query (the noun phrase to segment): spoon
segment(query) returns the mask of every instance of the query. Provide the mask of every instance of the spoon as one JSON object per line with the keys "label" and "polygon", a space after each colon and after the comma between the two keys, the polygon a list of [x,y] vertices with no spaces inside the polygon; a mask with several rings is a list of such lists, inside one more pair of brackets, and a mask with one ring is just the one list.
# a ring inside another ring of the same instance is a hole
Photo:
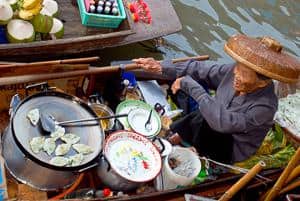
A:
{"label": "spoon", "polygon": [[41,114],[40,118],[42,127],[45,131],[50,132],[50,133],[55,131],[55,127],[58,125],[65,125],[73,123],[83,122],[99,120],[114,118],[128,117],[128,114],[123,114],[107,116],[98,117],[94,118],[80,119],[76,120],[72,120],[57,122],[53,116],[49,114],[47,114],[41,113]]}
{"label": "spoon", "polygon": [[145,128],[147,131],[151,131],[152,129],[151,121],[152,109],[151,109],[147,120],[145,124]]}

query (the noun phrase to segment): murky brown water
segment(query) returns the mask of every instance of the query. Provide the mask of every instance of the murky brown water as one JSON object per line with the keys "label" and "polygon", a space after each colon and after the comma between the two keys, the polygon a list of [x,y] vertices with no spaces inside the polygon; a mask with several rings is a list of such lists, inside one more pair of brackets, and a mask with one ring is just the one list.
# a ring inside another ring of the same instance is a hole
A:
{"label": "murky brown water", "polygon": [[[236,33],[243,33],[254,37],[268,35],[276,39],[284,45],[285,49],[300,58],[300,0],[171,0],[172,3],[181,21],[183,28],[181,32],[164,37],[165,41],[158,49],[163,53],[153,52],[153,48],[147,48],[139,44],[136,44],[123,47],[105,50],[104,59],[107,61],[133,58],[151,56],[158,59],[190,56],[200,54],[209,54],[212,60],[216,60],[220,62],[230,62],[231,60],[223,50],[223,46],[226,40],[232,35]],[[148,41],[146,44],[153,47]]]}

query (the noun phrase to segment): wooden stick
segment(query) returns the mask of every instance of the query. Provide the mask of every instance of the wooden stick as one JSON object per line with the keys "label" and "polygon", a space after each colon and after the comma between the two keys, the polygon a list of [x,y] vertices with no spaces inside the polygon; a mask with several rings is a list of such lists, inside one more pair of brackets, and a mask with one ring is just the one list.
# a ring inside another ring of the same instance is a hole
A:
{"label": "wooden stick", "polygon": [[291,159],[281,175],[280,176],[273,187],[272,187],[270,191],[266,196],[265,201],[270,201],[274,200],[274,199],[278,194],[282,188],[282,187],[290,173],[295,167],[298,163],[300,158],[300,147],[299,147],[296,152]]}
{"label": "wooden stick", "polygon": [[[88,75],[105,73],[109,73],[118,72],[120,69],[120,65],[115,65],[117,66],[96,67],[91,67],[87,70],[79,70],[70,72],[56,73],[52,73],[36,75],[26,75],[10,77],[6,77],[0,78],[0,86],[4,85],[15,84],[32,82],[39,81],[64,78],[80,76],[84,75]],[[124,66],[124,70],[129,71],[137,69],[141,69],[135,64],[128,64]],[[199,56],[198,55],[197,60],[205,60],[209,58],[207,55],[203,55],[205,56]],[[175,60],[175,62],[182,61],[186,61],[190,59],[190,57],[185,57],[187,58],[182,58]],[[197,57],[192,57],[195,58]]]}
{"label": "wooden stick", "polygon": [[298,180],[288,185],[279,192],[279,196],[280,195],[284,194],[300,186],[300,180]]}
{"label": "wooden stick", "polygon": [[252,167],[250,171],[248,172],[240,179],[228,190],[227,190],[219,200],[220,201],[227,201],[229,200],[242,188],[254,177],[267,165],[263,162],[261,161],[258,163],[253,167]]}
{"label": "wooden stick", "polygon": [[68,59],[58,60],[44,61],[40,62],[24,63],[12,63],[1,65],[0,64],[0,69],[4,68],[21,67],[25,68],[26,67],[42,66],[58,64],[72,64],[87,63],[94,62],[100,59],[98,58],[100,57],[88,57],[84,58]]}
{"label": "wooden stick", "polygon": [[87,70],[89,66],[89,64],[50,64],[52,65],[47,65],[47,67],[46,69],[44,65],[42,66],[37,66],[31,67],[33,66],[26,67],[26,69],[22,68],[7,68],[1,69],[0,77],[16,76],[34,74],[54,73],[71,71],[80,70]]}
{"label": "wooden stick", "polygon": [[284,184],[285,186],[287,184],[300,175],[300,165],[297,166],[297,167],[293,169],[291,173],[286,180]]}

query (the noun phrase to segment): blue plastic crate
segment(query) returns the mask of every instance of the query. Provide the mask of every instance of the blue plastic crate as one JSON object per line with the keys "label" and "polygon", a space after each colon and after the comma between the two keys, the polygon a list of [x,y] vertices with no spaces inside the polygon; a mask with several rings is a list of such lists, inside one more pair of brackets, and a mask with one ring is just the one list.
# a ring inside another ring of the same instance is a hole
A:
{"label": "blue plastic crate", "polygon": [[85,4],[84,0],[77,0],[77,1],[79,8],[81,19],[83,25],[95,27],[112,28],[118,28],[121,22],[126,18],[126,14],[122,0],[117,0],[119,11],[119,15],[115,16],[116,15],[110,15],[93,13],[89,13],[86,11]]}

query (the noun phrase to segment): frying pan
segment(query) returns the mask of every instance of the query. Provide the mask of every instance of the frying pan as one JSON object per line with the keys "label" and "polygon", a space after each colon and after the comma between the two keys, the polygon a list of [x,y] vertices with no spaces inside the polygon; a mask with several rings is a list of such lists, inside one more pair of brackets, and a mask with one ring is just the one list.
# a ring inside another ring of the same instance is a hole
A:
{"label": "frying pan", "polygon": [[[66,171],[75,171],[83,169],[96,163],[95,160],[100,154],[103,147],[104,137],[104,133],[98,121],[94,121],[87,125],[70,127],[65,127],[66,133],[72,133],[80,136],[80,143],[88,145],[93,148],[93,152],[88,155],[84,155],[84,159],[80,165],[71,167],[61,167],[50,164],[50,160],[55,156],[53,152],[50,157],[46,152],[42,151],[40,153],[36,154],[31,150],[29,142],[34,137],[42,136],[49,137],[48,134],[43,131],[40,125],[34,126],[32,125],[27,117],[28,112],[33,109],[38,108],[40,112],[46,112],[55,117],[58,121],[62,121],[74,119],[91,118],[98,117],[95,113],[87,104],[77,97],[60,92],[49,90],[51,91],[43,91],[27,97],[19,103],[13,114],[11,121],[11,127],[14,140],[23,153],[29,158],[35,162],[45,167],[57,170]],[[69,152],[63,157],[67,157],[76,154],[75,150],[71,148]],[[56,145],[61,144],[61,140],[57,140]]]}

